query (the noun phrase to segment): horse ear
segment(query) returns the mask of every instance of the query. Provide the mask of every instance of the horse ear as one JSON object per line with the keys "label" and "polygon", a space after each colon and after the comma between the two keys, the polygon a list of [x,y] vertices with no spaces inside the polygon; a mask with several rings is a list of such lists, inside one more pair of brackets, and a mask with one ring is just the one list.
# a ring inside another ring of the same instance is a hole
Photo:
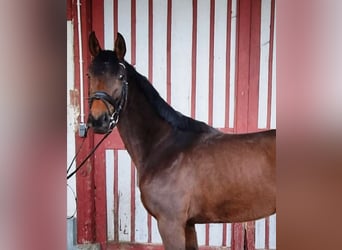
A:
{"label": "horse ear", "polygon": [[100,52],[102,50],[97,39],[94,31],[92,31],[89,36],[89,48],[90,52],[93,57],[97,56]]}
{"label": "horse ear", "polygon": [[120,33],[117,33],[117,37],[115,41],[115,46],[114,51],[115,51],[117,56],[119,60],[123,60],[126,53],[126,46],[125,41],[123,37]]}

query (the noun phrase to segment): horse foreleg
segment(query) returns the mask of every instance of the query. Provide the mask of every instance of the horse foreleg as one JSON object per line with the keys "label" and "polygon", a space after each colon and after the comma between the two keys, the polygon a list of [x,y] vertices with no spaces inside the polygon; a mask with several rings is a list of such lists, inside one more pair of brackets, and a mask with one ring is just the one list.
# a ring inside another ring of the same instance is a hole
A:
{"label": "horse foreleg", "polygon": [[161,236],[165,250],[186,250],[186,246],[185,229],[183,224],[176,221],[168,220],[160,220],[162,219],[158,220],[158,226],[159,232]]}
{"label": "horse foreleg", "polygon": [[197,237],[195,229],[195,225],[193,224],[187,224],[185,229],[186,241],[186,250],[198,250]]}

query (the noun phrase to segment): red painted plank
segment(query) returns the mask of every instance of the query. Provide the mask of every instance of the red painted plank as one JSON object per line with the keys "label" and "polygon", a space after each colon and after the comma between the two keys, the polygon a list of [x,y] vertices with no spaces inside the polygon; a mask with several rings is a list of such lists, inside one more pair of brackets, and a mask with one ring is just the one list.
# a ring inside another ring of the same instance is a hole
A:
{"label": "red painted plank", "polygon": [[[104,42],[104,26],[103,22],[104,18],[104,11],[103,13],[104,5],[104,0],[98,0],[95,2],[96,1],[92,1],[92,19],[91,17],[92,23],[92,30],[95,31],[97,39],[102,46],[103,48]],[[88,51],[88,43],[85,44],[85,45]],[[87,37],[88,39],[88,35],[90,34],[85,34]]]}
{"label": "red painted plank", "polygon": [[131,63],[132,65],[136,65],[136,0],[131,0]]}
{"label": "red painted plank", "polygon": [[113,0],[113,18],[114,23],[113,28],[115,38],[118,31],[118,0]]}
{"label": "red painted plank", "polygon": [[275,0],[271,0],[271,11],[270,30],[270,40],[269,53],[268,82],[268,92],[267,121],[267,128],[270,128],[271,118],[271,111],[272,91],[272,84],[273,64],[273,51],[274,35],[274,31],[275,11]]}
{"label": "red painted plank", "polygon": [[208,246],[209,244],[210,230],[210,225],[209,224],[205,224],[205,245]]}
{"label": "red painted plank", "polygon": [[172,18],[172,0],[168,0],[167,3],[167,54],[166,52],[167,58],[166,66],[167,68],[166,74],[167,86],[167,103],[171,104],[171,46]]}
{"label": "red painted plank", "polygon": [[261,16],[261,0],[242,0],[238,2],[237,37],[237,74],[236,99],[235,126],[237,132],[249,132],[257,130],[258,116],[259,77],[260,61],[260,38]]}
{"label": "red painted plank", "polygon": [[[79,244],[86,243],[95,242],[95,218],[94,189],[93,166],[93,159],[89,159],[83,168],[81,169],[76,174],[77,208],[77,241]],[[92,147],[92,141],[86,139],[83,145],[83,149],[75,163],[78,165],[82,159],[84,159],[85,155],[84,150],[89,152]],[[77,135],[76,141],[76,145],[80,145],[81,140]]]}
{"label": "red painted plank", "polygon": [[266,217],[265,220],[265,249],[269,249],[269,217]]}
{"label": "red painted plank", "polygon": [[114,199],[114,241],[117,242],[119,241],[119,203],[118,184],[118,150],[114,150],[114,183],[113,187]]}
{"label": "red painted plank", "polygon": [[259,86],[260,64],[260,43],[261,21],[261,0],[251,0],[250,29],[250,46],[249,75],[249,79],[248,102],[248,115],[247,119],[248,125],[247,132],[253,132],[257,130],[258,126],[258,114]]}
{"label": "red painted plank", "polygon": [[[107,216],[106,185],[105,157],[105,144],[102,144],[97,150],[94,154],[95,159],[94,162],[94,171],[95,197],[95,204],[96,214],[95,218],[96,224],[96,242],[103,244],[107,241]],[[103,0],[98,0],[100,1],[92,2],[92,28],[95,32],[100,44],[103,45],[104,43],[104,25],[103,27],[104,14],[103,12],[104,4]],[[102,139],[103,135],[94,135],[94,146]],[[88,49],[87,42],[85,47]],[[85,82],[87,85],[89,84]]]}
{"label": "red painted plank", "polygon": [[251,14],[251,0],[241,0],[237,2],[237,32],[236,71],[236,88],[235,122],[235,126],[236,132],[246,132],[248,129],[247,123],[248,111],[248,98],[249,82],[250,48],[250,36],[251,22],[250,18]]}
{"label": "red painted plank", "polygon": [[214,75],[213,77],[214,71],[214,37],[215,17],[215,1],[210,1],[210,31],[209,52],[209,87],[208,94],[209,94],[208,101],[209,99],[208,108],[208,124],[211,125],[213,124],[213,87]]}
{"label": "red painted plank", "polygon": [[[94,154],[95,159],[94,162],[94,184],[95,184],[94,188],[96,216],[95,215],[96,225],[96,242],[103,243],[107,241],[107,212],[106,187],[105,154],[105,148],[102,143]],[[102,139],[103,135],[94,135],[94,141],[95,145]]]}
{"label": "red painted plank", "polygon": [[136,195],[135,197],[135,192],[136,184],[135,186],[136,180],[136,170],[133,161],[131,161],[131,229],[130,227],[131,233],[131,242],[135,242],[135,207],[136,209],[135,203]]}
{"label": "red painted plank", "polygon": [[148,78],[151,83],[153,83],[153,1],[151,0],[149,0],[148,5]]}
{"label": "red painted plank", "polygon": [[192,36],[192,77],[191,82],[192,80],[191,95],[191,117],[195,119],[196,109],[196,81],[197,57],[197,0],[193,0],[193,17]]}
{"label": "red painted plank", "polygon": [[148,235],[148,239],[147,242],[150,243],[152,242],[152,216],[149,214],[148,213],[147,220]]}
{"label": "red painted plank", "polygon": [[246,235],[247,243],[247,249],[250,250],[254,250],[255,248],[255,223],[254,221],[250,221],[245,224],[246,226],[246,232],[244,232],[248,235]]}
{"label": "red painted plank", "polygon": [[225,223],[223,224],[222,237],[222,246],[226,246],[227,244],[227,224]]}
{"label": "red painted plank", "polygon": [[72,20],[73,18],[74,13],[73,10],[73,1],[71,0],[67,0],[66,11],[67,20]]}
{"label": "red painted plank", "polygon": [[[94,199],[95,199],[94,186],[94,165],[93,158],[90,158],[85,165],[76,175],[77,207],[77,241],[79,244],[86,243],[91,243],[95,242],[96,238],[95,204]],[[91,30],[91,1],[84,1],[81,6],[82,38],[82,45],[88,45],[88,35]],[[77,16],[74,16],[75,25],[74,30],[75,44],[74,48],[75,56],[75,89],[80,90],[80,76],[79,78],[80,71],[78,63],[80,59],[78,35]],[[93,147],[93,138],[91,132],[90,132],[83,145],[83,149],[79,154],[76,160],[76,165],[79,165]],[[87,71],[87,66],[90,60],[90,56],[87,46],[83,46],[82,50],[83,58],[83,71],[84,75],[83,78],[86,79],[85,74]],[[79,148],[83,139],[76,134],[76,148]],[[77,13],[77,6],[75,0],[72,7],[74,15]],[[88,91],[88,86],[84,80],[84,95],[87,95]],[[84,105],[86,115],[88,111],[88,106]]]}
{"label": "red painted plank", "polygon": [[243,250],[244,248],[244,231],[243,224],[241,223],[232,223],[232,233],[231,246],[232,250]]}

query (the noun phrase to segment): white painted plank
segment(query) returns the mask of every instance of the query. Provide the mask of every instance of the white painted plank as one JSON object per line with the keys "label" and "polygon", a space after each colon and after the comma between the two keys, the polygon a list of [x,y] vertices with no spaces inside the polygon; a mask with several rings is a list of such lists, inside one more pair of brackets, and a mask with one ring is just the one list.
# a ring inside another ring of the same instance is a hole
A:
{"label": "white painted plank", "polygon": [[113,50],[114,48],[114,27],[113,8],[113,0],[104,0],[104,49],[109,50]]}
{"label": "white painted plank", "polygon": [[118,231],[119,237],[119,241],[130,241],[131,229],[131,188],[131,160],[126,150],[119,150],[118,153],[118,192],[119,204],[118,209],[119,219],[118,224],[119,228]]}
{"label": "white painted plank", "polygon": [[212,246],[222,246],[223,228],[223,224],[209,224],[209,245]]}
{"label": "white painted plank", "polygon": [[[131,1],[123,0],[118,0],[118,32],[122,34],[125,40],[127,49],[126,51],[125,60],[130,63],[131,61]],[[116,34],[114,34],[115,36],[116,38]]]}
{"label": "white painted plank", "polygon": [[152,243],[158,244],[162,244],[162,240],[160,234],[159,235],[158,225],[156,220],[153,216],[152,218],[152,224],[151,222],[152,230],[151,239]]}
{"label": "white painted plank", "polygon": [[198,245],[201,246],[205,245],[205,241],[206,229],[206,225],[204,224],[197,224],[196,223],[195,228],[197,235]]}
{"label": "white painted plank", "polygon": [[269,248],[272,249],[276,249],[276,214],[275,214],[271,216],[270,215],[269,222]]}
{"label": "white painted plank", "polygon": [[231,27],[231,33],[230,54],[230,80],[229,85],[230,91],[229,98],[229,127],[232,128],[234,127],[235,119],[235,87],[236,65],[236,29],[237,21],[236,23],[237,9],[237,0],[232,0],[232,6]]}
{"label": "white painted plank", "polygon": [[141,1],[136,1],[136,66],[136,70],[141,74],[147,77],[148,73],[148,62],[149,58],[148,51],[148,0],[139,0]]}
{"label": "white painted plank", "polygon": [[232,231],[231,229],[232,225],[231,223],[227,223],[227,230],[226,235],[227,243],[227,247],[231,247],[231,241]]}
{"label": "white painted plank", "polygon": [[[74,35],[74,27],[72,21],[67,21],[67,166],[68,168],[75,155],[76,149],[75,133],[77,130],[77,126],[78,122],[77,119],[79,112],[78,108],[71,103],[70,92],[75,91],[74,80]],[[76,178],[74,177],[67,181],[69,187],[67,193],[67,216],[70,217],[76,214],[76,203],[74,194],[76,189]],[[74,171],[76,166],[75,161],[71,166],[69,172],[70,173]]]}
{"label": "white painted plank", "polygon": [[268,87],[269,65],[269,58],[270,36],[270,27],[271,5],[271,0],[261,0],[261,23],[260,46],[260,64],[259,85],[259,89],[258,112],[258,128],[266,128],[267,124],[267,117],[268,95]]}
{"label": "white painted plank", "polygon": [[208,100],[209,78],[209,48],[210,26],[210,0],[204,0],[198,1],[197,12],[198,13],[197,20],[197,51],[196,55],[197,59],[196,66],[196,111],[195,118],[204,122],[208,122]]}
{"label": "white painted plank", "polygon": [[255,222],[255,248],[258,249],[264,249],[265,247],[265,219],[260,219]]}
{"label": "white painted plank", "polygon": [[171,103],[174,108],[185,115],[190,116],[191,85],[191,74],[192,66],[191,68],[192,36],[192,1],[174,0],[172,3],[172,10],[171,47]]}
{"label": "white painted plank", "polygon": [[108,149],[106,150],[105,151],[106,180],[106,191],[107,211],[107,239],[110,240],[114,240],[114,150]]}
{"label": "white painted plank", "polygon": [[163,99],[166,100],[167,94],[166,63],[166,52],[167,52],[166,48],[167,40],[166,42],[167,34],[167,0],[161,0],[159,1],[154,1],[153,4],[153,84]]}
{"label": "white painted plank", "polygon": [[215,11],[214,34],[214,61],[213,102],[213,126],[219,128],[223,128],[225,124],[225,120],[226,114],[225,110],[226,95],[225,97],[226,89],[226,49],[227,19],[227,0],[215,0]]}

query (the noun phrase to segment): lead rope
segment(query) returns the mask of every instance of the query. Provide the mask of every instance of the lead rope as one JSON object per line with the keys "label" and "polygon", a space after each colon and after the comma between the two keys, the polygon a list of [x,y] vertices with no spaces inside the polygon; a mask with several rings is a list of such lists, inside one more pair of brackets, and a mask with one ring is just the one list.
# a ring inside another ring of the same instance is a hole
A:
{"label": "lead rope", "polygon": [[[113,130],[109,130],[98,143],[90,152],[87,156],[73,172],[68,175],[67,176],[67,180],[73,176],[85,163],[91,156],[96,150],[99,146],[108,136],[111,132]],[[70,167],[69,168],[70,170]],[[68,174],[68,171],[67,172]]]}
{"label": "lead rope", "polygon": [[76,159],[76,158],[81,150],[83,146],[85,139],[85,137],[84,137],[80,146],[78,150],[72,160],[70,164],[69,165],[68,169],[67,170],[67,174],[68,174],[72,166],[72,165]]}

